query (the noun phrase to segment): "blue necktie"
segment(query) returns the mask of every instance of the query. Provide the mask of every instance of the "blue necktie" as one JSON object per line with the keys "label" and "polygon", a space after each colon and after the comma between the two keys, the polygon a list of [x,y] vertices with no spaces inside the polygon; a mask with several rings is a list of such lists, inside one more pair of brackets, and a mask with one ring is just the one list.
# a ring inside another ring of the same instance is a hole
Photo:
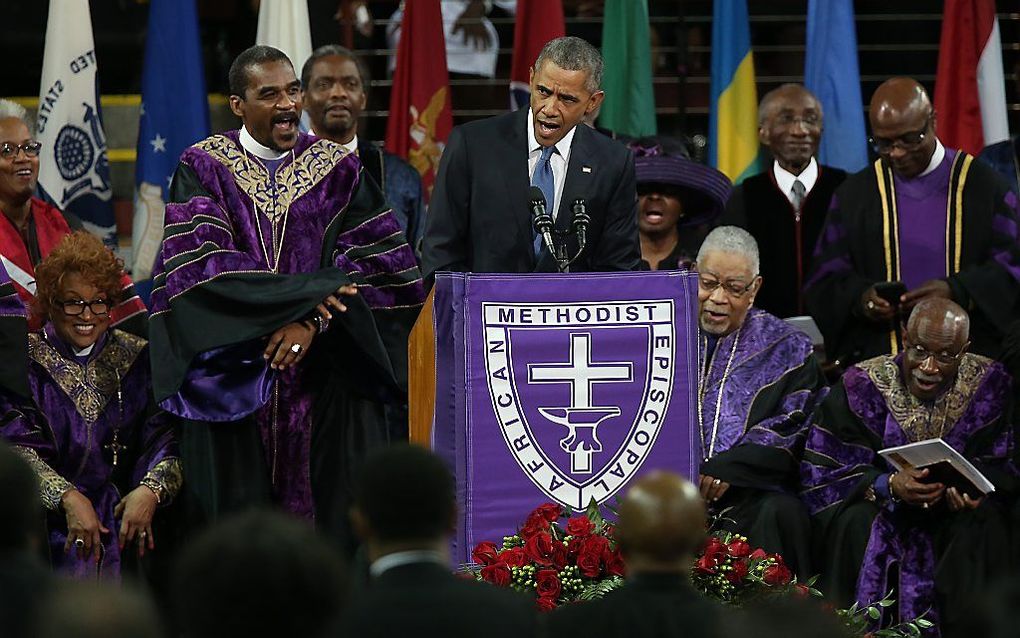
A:
{"label": "blue necktie", "polygon": [[[557,152],[555,145],[543,148],[531,180],[531,185],[539,187],[546,199],[546,211],[552,216],[555,210],[555,183],[550,161],[552,154]],[[540,254],[544,246],[542,235],[535,233],[534,246],[536,257]]]}

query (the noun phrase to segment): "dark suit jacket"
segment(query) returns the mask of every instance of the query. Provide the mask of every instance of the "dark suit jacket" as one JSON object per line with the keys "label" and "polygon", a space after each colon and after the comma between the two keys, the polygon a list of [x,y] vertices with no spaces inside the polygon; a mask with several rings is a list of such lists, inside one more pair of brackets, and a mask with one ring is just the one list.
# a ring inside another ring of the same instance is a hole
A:
{"label": "dark suit jacket", "polygon": [[353,597],[348,608],[343,614],[341,636],[373,637],[432,636],[450,638],[483,636],[487,638],[530,638],[536,634],[536,614],[532,602],[522,595],[487,584],[463,580],[453,575],[444,567],[434,563],[423,562],[398,566],[388,570],[371,582],[368,588]]}
{"label": "dark suit jacket", "polygon": [[720,635],[721,606],[704,598],[691,587],[686,576],[678,574],[634,576],[623,586],[600,600],[563,606],[551,613],[545,620],[545,636],[617,636],[629,638],[713,638]]}
{"label": "dark suit jacket", "polygon": [[[423,273],[427,278],[442,270],[504,273],[555,272],[554,258],[545,253],[539,261],[534,255],[532,221],[529,206],[529,186],[527,138],[528,110],[519,111],[462,125],[452,131],[440,165],[429,206],[422,252]],[[583,125],[578,125],[572,143],[564,186],[557,205],[556,228],[562,231],[569,231],[573,200],[584,197],[591,220],[585,251],[571,267],[574,272],[636,270],[640,256],[636,219],[636,186],[632,154],[626,147]],[[576,237],[571,236],[568,246],[571,257],[578,249]]]}

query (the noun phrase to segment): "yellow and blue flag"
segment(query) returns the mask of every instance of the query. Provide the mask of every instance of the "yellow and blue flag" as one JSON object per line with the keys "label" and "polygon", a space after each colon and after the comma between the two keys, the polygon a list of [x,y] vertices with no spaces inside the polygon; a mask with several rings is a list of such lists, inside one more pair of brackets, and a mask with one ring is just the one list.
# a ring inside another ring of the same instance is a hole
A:
{"label": "yellow and blue flag", "polygon": [[711,164],[736,183],[759,171],[758,162],[759,151],[757,109],[758,103],[746,0],[715,0],[713,9],[712,38],[709,158]]}

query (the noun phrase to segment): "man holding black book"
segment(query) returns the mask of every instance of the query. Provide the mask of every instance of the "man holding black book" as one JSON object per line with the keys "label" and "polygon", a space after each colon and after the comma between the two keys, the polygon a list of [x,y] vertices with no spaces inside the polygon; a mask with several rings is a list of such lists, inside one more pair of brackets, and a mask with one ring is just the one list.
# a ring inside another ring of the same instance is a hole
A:
{"label": "man holding black book", "polygon": [[[917,303],[903,332],[905,353],[876,357],[849,368],[819,408],[808,436],[802,464],[803,498],[815,517],[817,546],[824,549],[823,590],[847,603],[852,596],[862,603],[878,601],[892,588],[901,620],[926,613],[950,637],[965,619],[969,598],[1009,568],[1010,545],[1005,512],[1012,502],[1017,474],[1011,459],[1013,446],[1010,377],[1001,364],[968,352],[970,323],[967,313],[951,300],[932,298]],[[952,487],[934,480],[929,469],[906,466],[895,472],[879,452],[883,449],[939,438],[972,463],[996,488],[986,496],[979,489]]]}

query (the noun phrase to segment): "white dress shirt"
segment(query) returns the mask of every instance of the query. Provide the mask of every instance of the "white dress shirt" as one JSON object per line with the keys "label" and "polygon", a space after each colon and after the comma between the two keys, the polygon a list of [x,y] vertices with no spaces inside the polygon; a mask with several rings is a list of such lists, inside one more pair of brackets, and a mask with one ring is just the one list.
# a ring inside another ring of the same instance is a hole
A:
{"label": "white dress shirt", "polygon": [[[553,174],[555,189],[555,200],[553,210],[548,210],[555,221],[560,206],[572,142],[577,126],[576,124],[555,146],[558,152],[553,154],[549,159]],[[529,152],[528,157],[528,172],[530,184],[542,152],[543,147],[539,144],[535,135],[533,126],[534,120],[533,112],[529,108],[526,126]]]}
{"label": "white dress shirt", "polygon": [[946,155],[946,150],[942,143],[936,137],[936,146],[930,161],[928,167],[917,176],[919,177],[924,176],[934,171],[943,161]]}
{"label": "white dress shirt", "polygon": [[443,558],[438,552],[430,550],[413,550],[409,551],[396,552],[382,556],[371,564],[369,568],[370,574],[373,578],[379,577],[380,575],[389,570],[403,565],[427,562],[433,562],[445,566],[446,563]]}
{"label": "white dress shirt", "polygon": [[805,197],[811,191],[817,180],[818,176],[818,164],[813,156],[807,166],[799,175],[795,175],[780,166],[779,161],[774,161],[773,170],[777,185],[791,203],[793,203],[793,194],[792,190],[794,182],[798,180],[805,186]]}
{"label": "white dress shirt", "polygon": [[257,157],[267,160],[277,160],[282,158],[290,151],[278,152],[260,143],[250,134],[245,126],[241,126],[239,140],[242,147],[248,152]]}

